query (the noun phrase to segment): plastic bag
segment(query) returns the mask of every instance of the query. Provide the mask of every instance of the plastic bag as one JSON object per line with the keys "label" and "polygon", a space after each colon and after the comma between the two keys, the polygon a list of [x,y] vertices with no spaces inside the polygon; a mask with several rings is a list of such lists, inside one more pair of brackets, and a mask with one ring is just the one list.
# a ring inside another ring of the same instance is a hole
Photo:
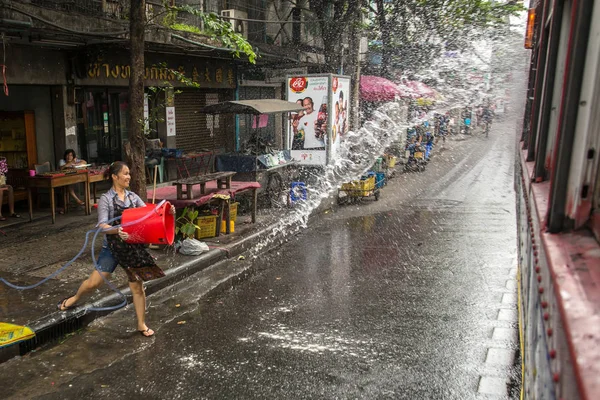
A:
{"label": "plastic bag", "polygon": [[187,255],[200,255],[205,252],[209,252],[209,248],[207,244],[196,239],[191,238],[187,238],[179,243],[178,250],[180,254]]}

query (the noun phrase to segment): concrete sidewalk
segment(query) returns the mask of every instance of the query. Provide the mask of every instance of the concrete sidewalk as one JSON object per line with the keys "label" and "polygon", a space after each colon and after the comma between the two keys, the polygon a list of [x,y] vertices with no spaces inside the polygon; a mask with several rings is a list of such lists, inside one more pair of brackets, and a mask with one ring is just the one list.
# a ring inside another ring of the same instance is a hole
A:
{"label": "concrete sidewalk", "polygon": [[[90,307],[98,308],[116,306],[124,299],[106,285],[102,286],[75,309],[64,312],[58,311],[56,305],[61,299],[75,293],[80,284],[93,270],[90,243],[87,248],[79,258],[56,277],[31,290],[17,290],[0,283],[0,321],[29,327],[36,333],[36,337],[0,349],[0,362],[28,352],[48,343],[58,340],[67,334],[83,327],[100,316],[107,314],[111,311],[89,311]],[[76,256],[84,244],[86,232],[94,227],[97,217],[95,212],[90,216],[85,216],[82,210],[59,216],[56,224],[52,224],[49,218],[41,218],[30,223],[28,218],[17,224],[4,228],[5,236],[0,234],[0,276],[15,285],[24,286],[35,284],[51,274]],[[239,215],[235,233],[204,240],[212,250],[199,256],[186,256],[174,253],[172,247],[150,251],[166,274],[164,278],[146,283],[146,294],[150,295],[183,279],[228,258],[234,259],[264,239],[279,223],[288,210],[269,210],[259,213],[256,224],[249,223],[250,216]],[[219,275],[214,286],[233,280],[245,271],[235,268],[218,268],[208,273]],[[131,301],[126,276],[122,268],[117,268],[110,281]],[[100,236],[95,246],[97,256],[101,243]]]}

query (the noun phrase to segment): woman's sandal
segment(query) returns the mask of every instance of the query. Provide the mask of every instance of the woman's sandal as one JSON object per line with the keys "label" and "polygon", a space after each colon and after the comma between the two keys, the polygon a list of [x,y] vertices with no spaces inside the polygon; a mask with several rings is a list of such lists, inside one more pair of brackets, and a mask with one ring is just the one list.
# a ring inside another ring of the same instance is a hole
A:
{"label": "woman's sandal", "polygon": [[13,213],[10,215],[10,217],[15,218],[21,218],[21,216],[19,214]]}
{"label": "woman's sandal", "polygon": [[6,217],[0,216],[0,221],[5,221],[8,219]]}
{"label": "woman's sandal", "polygon": [[66,301],[74,296],[70,296],[63,299],[57,303],[57,309],[60,311],[67,311],[72,309],[76,307],[75,303],[70,306],[66,306]]}
{"label": "woman's sandal", "polygon": [[138,330],[138,331],[142,336],[146,337],[150,337],[154,335],[154,331],[153,330],[151,334],[148,332],[151,331],[151,328],[147,328],[146,330]]}

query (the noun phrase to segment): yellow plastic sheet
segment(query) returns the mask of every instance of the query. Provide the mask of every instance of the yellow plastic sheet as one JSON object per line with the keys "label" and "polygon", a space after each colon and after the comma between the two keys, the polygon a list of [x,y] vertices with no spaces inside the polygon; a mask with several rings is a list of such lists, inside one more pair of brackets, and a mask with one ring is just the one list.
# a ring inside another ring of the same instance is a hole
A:
{"label": "yellow plastic sheet", "polygon": [[29,339],[35,336],[35,333],[29,328],[25,326],[21,326],[2,322],[0,322],[0,348],[6,346],[16,343],[20,341]]}

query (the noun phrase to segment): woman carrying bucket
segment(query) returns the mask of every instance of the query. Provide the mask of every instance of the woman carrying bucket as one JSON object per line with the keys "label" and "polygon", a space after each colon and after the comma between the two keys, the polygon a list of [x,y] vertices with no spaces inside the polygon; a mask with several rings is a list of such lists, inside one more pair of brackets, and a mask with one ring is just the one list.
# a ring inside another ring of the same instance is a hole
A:
{"label": "woman carrying bucket", "polygon": [[[143,244],[133,244],[125,242],[129,239],[129,234],[120,227],[114,228],[120,221],[114,221],[111,226],[105,222],[119,217],[128,209],[147,206],[138,195],[127,190],[130,180],[129,167],[123,162],[117,161],[112,164],[107,172],[112,182],[112,188],[100,198],[98,205],[98,226],[105,229],[106,237],[97,261],[97,268],[87,280],[83,282],[75,295],[65,298],[56,305],[61,312],[74,308],[77,301],[85,294],[100,286],[103,282],[103,277],[108,278],[114,271],[117,265],[121,265],[127,274],[137,319],[137,329],[145,337],[151,336],[155,333],[145,323],[145,316],[146,300],[143,281],[153,280],[164,276],[164,272],[157,266],[154,259],[146,250]],[[175,209],[172,205],[169,212],[175,215]]]}

